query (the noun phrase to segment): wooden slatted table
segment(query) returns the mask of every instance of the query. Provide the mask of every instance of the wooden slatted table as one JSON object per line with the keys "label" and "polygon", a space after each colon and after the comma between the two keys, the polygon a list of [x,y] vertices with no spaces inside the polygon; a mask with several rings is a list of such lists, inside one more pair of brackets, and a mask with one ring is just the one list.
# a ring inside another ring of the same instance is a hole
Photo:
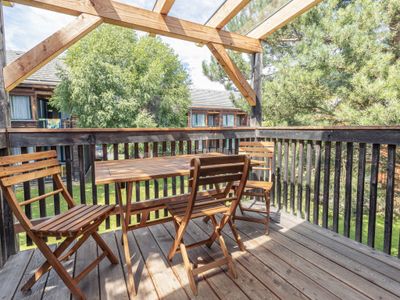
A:
{"label": "wooden slatted table", "polygon": [[[100,161],[95,163],[95,185],[116,184],[118,205],[122,203],[122,188],[126,183],[126,205],[119,205],[118,208],[121,219],[122,227],[122,239],[128,274],[128,290],[131,295],[136,294],[127,233],[130,230],[163,222],[169,221],[172,218],[165,218],[152,221],[148,221],[148,217],[151,212],[164,208],[166,203],[177,200],[184,196],[177,196],[133,203],[132,202],[132,189],[135,182],[178,176],[185,176],[189,175],[191,158],[198,157],[223,156],[225,154],[217,153],[206,153],[208,154],[185,155],[166,157],[105,161]],[[131,214],[141,214],[141,223],[131,225]]]}

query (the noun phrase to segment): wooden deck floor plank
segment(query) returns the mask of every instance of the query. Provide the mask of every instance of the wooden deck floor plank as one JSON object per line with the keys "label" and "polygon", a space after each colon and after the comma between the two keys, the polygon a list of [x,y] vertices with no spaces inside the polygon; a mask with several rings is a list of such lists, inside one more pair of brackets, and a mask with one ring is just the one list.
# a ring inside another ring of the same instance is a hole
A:
{"label": "wooden deck floor plank", "polygon": [[[129,246],[131,254],[132,269],[134,274],[137,295],[130,298],[133,300],[135,299],[140,300],[150,300],[159,299],[154,285],[148,270],[144,262],[144,260],[137,245],[134,237],[131,232],[128,237]],[[125,264],[125,260],[123,252],[123,247],[121,243],[121,238],[122,234],[120,230],[115,233],[117,246],[118,248],[120,260],[123,267],[125,281],[127,277],[127,273]]]}
{"label": "wooden deck floor plank", "polygon": [[[237,284],[226,272],[227,268],[224,266],[222,267],[213,269],[201,274],[206,278],[206,279],[212,287],[215,292],[219,298],[224,299],[249,299],[247,295],[239,288]],[[214,258],[206,251],[206,247],[198,247],[187,250],[192,261],[196,261],[198,257],[202,263],[209,263],[213,261],[215,257],[219,258],[223,258],[221,250]],[[190,224],[186,233],[184,237],[185,242],[188,244],[199,241],[206,238],[205,236],[199,237],[193,237],[190,231],[193,225]],[[163,224],[172,236],[175,231],[174,226],[169,223]]]}
{"label": "wooden deck floor plank", "polygon": [[7,300],[11,298],[14,294],[31,259],[34,252],[33,250],[28,250],[26,251],[22,251],[10,257],[4,266],[0,270],[0,300]]}
{"label": "wooden deck floor plank", "polygon": [[[313,234],[300,225],[290,227],[290,231],[298,235],[299,242],[301,241],[307,247],[330,259],[340,265],[365,278],[375,284],[400,297],[400,284],[396,280],[384,275],[386,265],[382,263],[381,271],[379,272],[365,265],[357,259],[353,259],[354,254],[349,255],[345,250],[338,251],[335,241],[328,240],[327,238],[321,239],[317,234]],[[397,277],[400,278],[400,272]],[[378,270],[379,266],[377,266]]]}
{"label": "wooden deck floor plank", "polygon": [[[122,264],[115,265],[111,264],[107,258],[104,258],[99,265],[99,280],[101,299],[110,299],[128,300],[129,296],[127,291],[127,287],[123,271]],[[119,257],[118,247],[116,243],[116,238],[114,232],[109,232],[102,235],[102,237],[116,257]],[[98,247],[98,253],[101,253],[101,249]]]}
{"label": "wooden deck floor plank", "polygon": [[348,246],[343,243],[340,243],[325,235],[320,234],[311,227],[318,227],[316,226],[307,226],[306,222],[296,223],[289,217],[284,214],[281,218],[281,225],[286,228],[292,227],[293,230],[318,242],[325,245],[334,251],[341,254],[345,256],[352,261],[357,262],[382,275],[395,281],[400,287],[400,270],[396,267],[391,264],[382,263],[381,261],[363,253],[358,250]]}
{"label": "wooden deck floor plank", "polygon": [[340,280],[362,293],[367,297],[371,297],[377,300],[379,297],[390,298],[394,295],[375,285],[371,284],[371,282],[360,276],[337,264],[316,252],[291,239],[291,234],[286,231],[280,231],[278,227],[274,224],[271,224],[270,237],[279,243],[291,249],[309,261],[319,266]]}
{"label": "wooden deck floor plank", "polygon": [[319,226],[315,226],[302,220],[290,215],[284,214],[284,218],[283,221],[289,221],[284,223],[288,226],[294,226],[291,224],[301,224],[306,227],[318,234],[325,236],[351,249],[361,253],[382,262],[387,265],[400,271],[400,260],[381,251],[373,249],[366,245],[346,237],[328,229],[323,228]]}
{"label": "wooden deck floor plank", "polygon": [[[261,247],[258,243],[253,241],[247,235],[241,235],[242,239],[247,250],[256,257],[263,263],[270,267],[275,272],[284,278],[308,297],[312,299],[339,299],[338,297],[327,290],[293,267],[284,260],[272,253],[266,249]],[[233,239],[233,237],[224,233],[224,237]]]}
{"label": "wooden deck floor plank", "polygon": [[257,224],[241,221],[236,221],[240,232],[245,234],[255,242],[259,243],[263,247],[267,249],[277,256],[284,260],[299,271],[313,280],[318,283],[323,283],[323,287],[342,299],[368,299],[368,297],[354,289],[326,271],[321,266],[326,258],[318,260],[318,256],[313,253],[313,260],[314,264],[302,257],[300,252],[297,252],[294,243],[285,246],[274,240],[271,236],[265,235],[265,227]]}
{"label": "wooden deck floor plank", "polygon": [[141,228],[133,231],[136,240],[155,287],[160,298],[165,299],[188,299],[188,295],[187,295],[173,272],[169,267],[168,263],[164,257],[161,250],[158,246],[148,228]]}
{"label": "wooden deck floor plank", "polygon": [[[97,246],[93,239],[89,238],[78,250],[76,254],[76,259],[74,273],[74,278],[89,265],[98,255]],[[90,300],[96,300],[100,299],[99,277],[98,266],[97,266],[79,282],[79,286],[85,295],[90,295]]]}
{"label": "wooden deck floor plank", "polygon": [[[149,228],[154,237],[163,253],[166,260],[168,261],[167,257],[171,246],[172,246],[173,240],[172,236],[168,232],[165,227],[161,225],[150,226]],[[183,262],[181,255],[178,253],[173,259],[173,261],[169,263],[176,276],[190,297],[194,297],[190,287],[186,271]],[[197,281],[198,285],[198,294],[196,298],[197,299],[217,300],[218,298],[206,280],[201,279]]]}
{"label": "wooden deck floor plank", "polygon": [[[249,276],[247,277],[251,280],[257,280],[263,287],[258,289],[263,292],[258,296],[264,297],[271,292],[274,294],[270,297],[277,297],[281,299],[308,299],[308,298],[264,264],[260,263],[259,260],[247,251],[243,252],[237,249],[237,244],[231,239],[225,238],[226,245],[230,250],[234,260],[240,270],[243,268],[254,276],[254,279]],[[200,219],[193,221],[199,229],[206,233],[207,233],[208,228],[202,228],[206,226]],[[264,292],[266,288],[268,292]]]}
{"label": "wooden deck floor plank", "polygon": [[[26,282],[43,263],[44,263],[45,259],[42,253],[37,249],[35,249],[31,259],[26,269],[19,285],[14,296],[14,299],[28,299],[32,300],[37,299],[42,299],[42,298],[48,278],[49,272],[43,275],[33,286],[29,292],[25,293],[22,292],[21,289]],[[53,252],[55,248],[55,245],[51,245],[50,247]]]}
{"label": "wooden deck floor plank", "polygon": [[[71,295],[70,291],[66,286],[54,269],[49,271],[49,275],[44,292],[42,300],[65,299],[70,299]],[[61,262],[62,264],[70,275],[73,276],[74,272],[75,262],[76,257],[74,253],[69,260]],[[74,244],[73,242],[66,251],[68,251]]]}

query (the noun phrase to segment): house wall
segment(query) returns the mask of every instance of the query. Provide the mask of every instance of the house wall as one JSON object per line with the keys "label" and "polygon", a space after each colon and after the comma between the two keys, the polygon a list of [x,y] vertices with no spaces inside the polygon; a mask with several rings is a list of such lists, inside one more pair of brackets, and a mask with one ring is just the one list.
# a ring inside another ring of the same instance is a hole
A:
{"label": "house wall", "polygon": [[226,109],[204,108],[197,108],[191,107],[188,113],[188,127],[193,127],[192,124],[192,114],[205,114],[206,116],[206,128],[208,125],[208,115],[215,115],[216,117],[216,123],[215,127],[222,127],[223,117],[221,117],[225,114],[232,114],[234,115],[235,123],[235,127],[237,123],[237,119],[240,115],[244,117],[244,124],[240,126],[249,126],[249,118],[247,113],[241,110],[237,109]]}

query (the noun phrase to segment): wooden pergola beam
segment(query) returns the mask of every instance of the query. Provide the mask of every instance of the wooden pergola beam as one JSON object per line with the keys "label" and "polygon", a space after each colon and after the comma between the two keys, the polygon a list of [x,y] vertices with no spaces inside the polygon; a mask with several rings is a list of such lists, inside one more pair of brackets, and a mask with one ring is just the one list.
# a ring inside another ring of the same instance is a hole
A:
{"label": "wooden pergola beam", "polygon": [[10,91],[25,79],[50,61],[84,36],[90,32],[102,23],[102,18],[86,14],[82,14],[77,18],[67,25],[47,38],[6,66],[3,71],[6,90]]}
{"label": "wooden pergola beam", "polygon": [[174,17],[166,16],[160,14],[152,11],[135,7],[134,6],[110,0],[104,1],[74,0],[13,0],[13,2],[67,14],[74,15],[79,15],[82,13],[90,14],[102,18],[104,22],[130,28],[198,43],[214,43],[222,45],[230,49],[250,53],[262,52],[262,48],[259,40],[238,34],[183,20]]}
{"label": "wooden pergola beam", "polygon": [[247,34],[248,36],[253,38],[260,39],[265,39],[266,37],[287,24],[295,18],[300,15],[307,11],[322,1],[323,0],[293,0],[283,7],[274,14]]}
{"label": "wooden pergola beam", "polygon": [[220,29],[222,28],[234,17],[251,1],[249,0],[226,0],[219,8],[207,22],[206,25],[212,27]]}
{"label": "wooden pergola beam", "polygon": [[153,11],[159,13],[164,14],[162,15],[167,15],[172,7],[172,4],[173,6],[175,0],[157,0],[154,6]]}
{"label": "wooden pergola beam", "polygon": [[253,107],[256,103],[256,94],[241,72],[231,59],[228,54],[225,48],[221,45],[210,43],[207,46],[218,61],[221,66],[235,85],[246,99]]}

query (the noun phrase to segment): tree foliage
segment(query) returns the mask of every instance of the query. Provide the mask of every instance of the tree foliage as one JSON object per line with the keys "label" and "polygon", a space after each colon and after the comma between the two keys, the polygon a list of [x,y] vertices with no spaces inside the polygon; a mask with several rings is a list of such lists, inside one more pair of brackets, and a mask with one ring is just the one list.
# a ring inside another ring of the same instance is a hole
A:
{"label": "tree foliage", "polygon": [[60,110],[78,117],[79,127],[177,127],[186,125],[186,117],[189,104],[189,76],[176,55],[161,39],[146,36],[138,38],[134,31],[110,25],[102,25],[74,46],[70,48],[65,57],[65,67],[60,70],[61,82],[56,89],[50,103]]}
{"label": "tree foliage", "polygon": [[[269,37],[264,47],[264,61],[265,69],[263,81],[263,99],[264,125],[327,125],[338,124],[342,125],[395,124],[400,123],[400,45],[400,2],[396,0],[355,0],[351,1],[327,0]],[[226,79],[225,74],[214,71],[219,68],[213,59],[210,64],[204,63],[204,72],[210,79],[222,82]],[[249,76],[248,68],[241,66],[246,59],[242,56],[232,56],[244,73]],[[242,17],[233,23],[233,29],[240,27],[241,22],[246,25],[246,19]],[[258,4],[266,0],[258,0],[254,7]],[[226,84],[226,88],[232,88]]]}

